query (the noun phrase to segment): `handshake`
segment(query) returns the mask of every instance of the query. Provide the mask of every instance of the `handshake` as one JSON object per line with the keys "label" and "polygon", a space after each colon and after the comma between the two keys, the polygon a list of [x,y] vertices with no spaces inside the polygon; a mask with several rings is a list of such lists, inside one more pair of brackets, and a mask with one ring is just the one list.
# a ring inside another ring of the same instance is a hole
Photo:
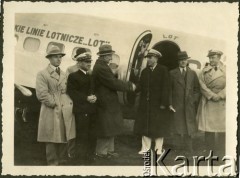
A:
{"label": "handshake", "polygon": [[136,90],[136,86],[133,82],[132,84],[132,91],[134,92]]}
{"label": "handshake", "polygon": [[95,103],[97,99],[98,98],[94,95],[91,95],[87,97],[87,101],[90,103]]}

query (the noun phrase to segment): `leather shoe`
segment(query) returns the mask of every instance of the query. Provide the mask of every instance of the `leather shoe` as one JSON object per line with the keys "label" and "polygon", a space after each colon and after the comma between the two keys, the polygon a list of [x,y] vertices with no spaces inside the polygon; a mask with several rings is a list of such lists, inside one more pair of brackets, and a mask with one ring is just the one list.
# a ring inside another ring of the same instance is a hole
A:
{"label": "leather shoe", "polygon": [[108,152],[107,154],[111,157],[115,157],[115,158],[119,157],[119,154],[115,152]]}
{"label": "leather shoe", "polygon": [[111,156],[107,154],[100,154],[96,153],[95,157],[96,155],[96,159],[107,159],[111,158]]}

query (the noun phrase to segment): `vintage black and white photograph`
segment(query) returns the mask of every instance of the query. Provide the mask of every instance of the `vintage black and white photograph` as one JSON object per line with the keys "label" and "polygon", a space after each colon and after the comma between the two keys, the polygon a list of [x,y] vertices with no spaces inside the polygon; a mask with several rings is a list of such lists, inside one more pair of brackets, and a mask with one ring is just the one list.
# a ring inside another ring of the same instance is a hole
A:
{"label": "vintage black and white photograph", "polygon": [[[153,2],[149,3],[111,2],[78,3],[4,2],[4,48],[3,73],[3,173],[17,175],[134,175],[147,176],[160,175],[197,176],[201,175],[216,176],[236,175],[237,85],[237,61],[238,3],[167,3]],[[53,173],[58,170],[58,174]]]}

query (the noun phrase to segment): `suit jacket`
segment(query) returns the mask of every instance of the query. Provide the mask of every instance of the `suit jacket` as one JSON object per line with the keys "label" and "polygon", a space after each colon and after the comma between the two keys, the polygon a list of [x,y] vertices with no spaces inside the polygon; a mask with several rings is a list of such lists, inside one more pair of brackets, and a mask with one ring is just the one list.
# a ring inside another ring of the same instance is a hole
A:
{"label": "suit jacket", "polygon": [[172,105],[176,111],[176,112],[171,114],[173,114],[173,131],[179,134],[186,134],[190,135],[194,134],[197,130],[196,115],[196,111],[199,99],[200,94],[200,90],[199,81],[197,76],[195,72],[189,68],[187,68],[185,78],[183,77],[179,68],[179,67],[176,68],[170,71],[171,84],[170,105]]}
{"label": "suit jacket", "polygon": [[49,65],[47,68],[41,71],[37,74],[36,85],[36,95],[38,99],[41,103],[41,107],[40,114],[38,129],[38,141],[42,142],[46,142],[63,143],[71,139],[75,138],[76,134],[75,125],[75,118],[72,112],[72,105],[73,107],[72,101],[66,93],[66,78],[65,74],[61,69],[60,73],[60,77]]}
{"label": "suit jacket", "polygon": [[86,114],[95,113],[96,111],[96,109],[95,104],[92,104],[87,101],[87,97],[91,94],[93,94],[91,91],[91,77],[89,74],[85,74],[80,70],[77,71],[72,73],[68,76],[67,88],[67,92],[73,101],[73,112],[76,114]]}

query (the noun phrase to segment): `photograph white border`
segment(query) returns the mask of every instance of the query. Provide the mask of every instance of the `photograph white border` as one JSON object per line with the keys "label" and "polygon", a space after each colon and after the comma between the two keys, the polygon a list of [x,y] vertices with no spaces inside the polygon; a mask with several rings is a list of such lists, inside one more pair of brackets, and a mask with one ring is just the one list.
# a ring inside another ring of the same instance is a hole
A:
{"label": "photograph white border", "polygon": [[[226,40],[227,72],[227,89],[226,112],[227,116],[226,129],[226,154],[236,157],[237,133],[237,103],[238,99],[237,90],[237,69],[238,26],[238,3],[176,3],[168,3],[150,2],[152,3],[136,2],[132,3],[128,2],[93,2],[66,3],[54,2],[50,3],[44,2],[4,2],[4,7],[3,48],[3,83],[2,94],[3,98],[2,107],[2,117],[3,127],[2,138],[3,136],[2,150],[3,154],[2,159],[2,175],[21,175],[80,175],[84,176],[89,175],[131,176],[142,176],[142,166],[105,166],[87,167],[67,166],[63,167],[33,166],[14,166],[14,113],[14,25],[15,13],[74,13],[87,14],[95,16],[108,17],[113,19],[130,21],[138,23],[144,22],[147,25],[153,24],[157,27],[157,13],[161,14],[166,13],[169,20],[161,22],[166,28],[182,31],[189,33],[194,32],[199,33],[204,36],[210,36],[216,38]],[[181,13],[186,19],[186,26],[176,26],[177,15],[173,15]],[[208,23],[214,23],[216,31],[206,31],[204,29]],[[204,167],[202,172],[201,175],[206,174]],[[202,18],[193,19],[198,16]],[[193,18],[186,18],[188,15]],[[193,21],[199,21],[196,23]]]}

